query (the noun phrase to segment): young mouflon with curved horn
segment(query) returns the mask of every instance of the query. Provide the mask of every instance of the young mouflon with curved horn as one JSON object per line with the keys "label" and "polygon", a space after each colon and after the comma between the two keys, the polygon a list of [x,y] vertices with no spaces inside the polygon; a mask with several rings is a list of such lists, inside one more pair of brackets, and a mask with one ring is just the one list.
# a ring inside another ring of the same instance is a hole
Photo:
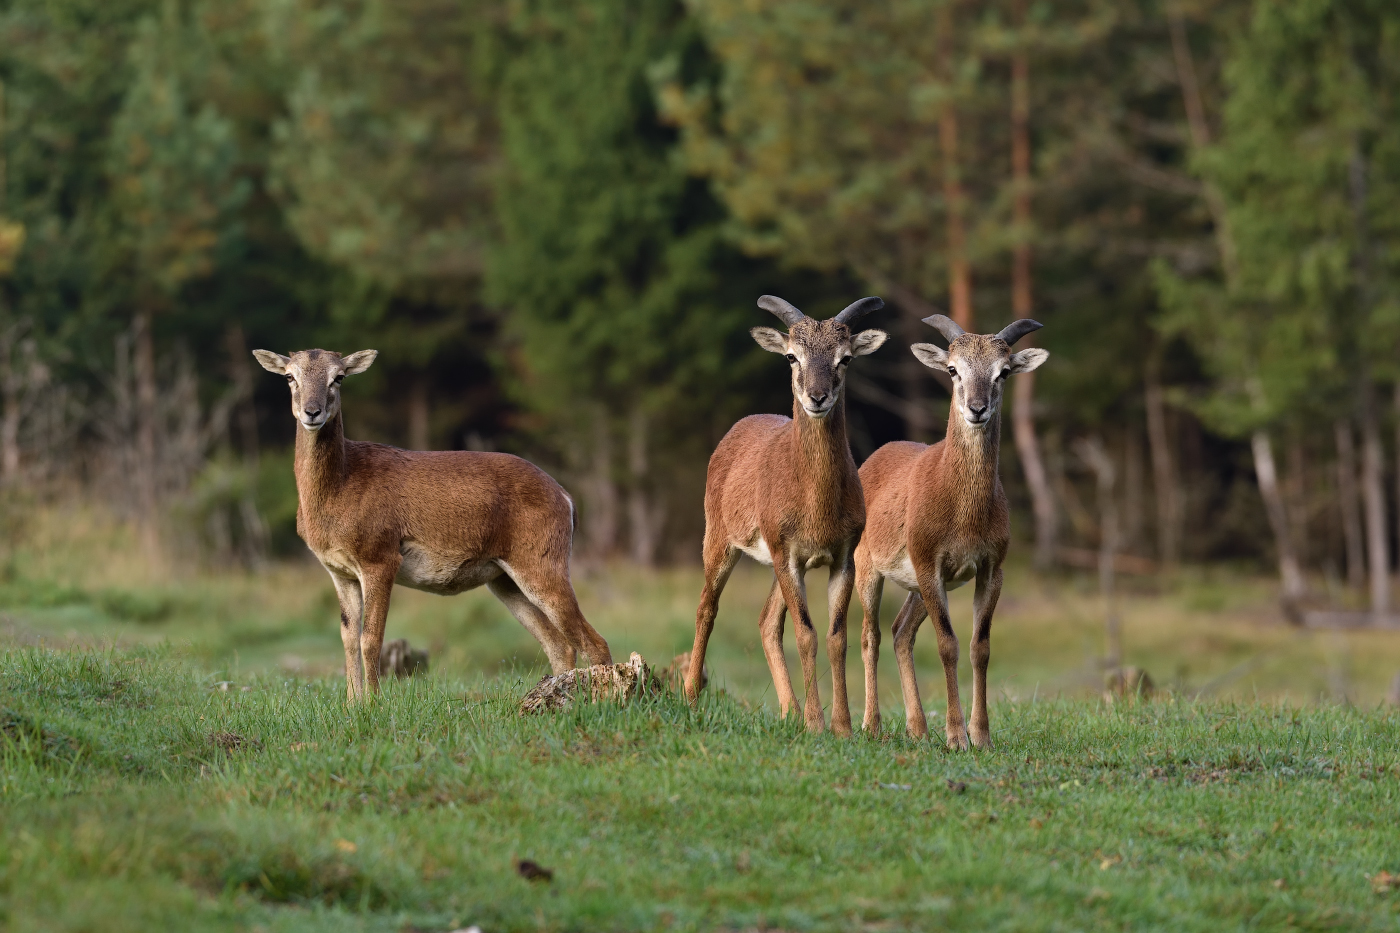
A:
{"label": "young mouflon with curved horn", "polygon": [[353,700],[378,689],[379,660],[392,587],[397,583],[443,596],[485,585],[542,645],[555,674],[575,666],[576,651],[585,652],[594,663],[612,663],[608,644],[583,617],[570,582],[569,565],[574,525],[574,503],[558,483],[533,464],[509,454],[459,451],[417,452],[344,438],[340,385],[345,377],[366,371],[378,354],[370,349],[344,356],[315,348],[285,356],[265,350],[252,351],[263,368],[287,378],[296,421],[295,464],[298,533],[330,574],[339,600],[349,697]]}
{"label": "young mouflon with curved horn", "polygon": [[852,334],[851,325],[862,316],[884,306],[878,297],[861,298],[829,320],[812,320],[783,299],[763,295],[757,303],[789,326],[788,334],[763,326],[750,330],[761,348],[784,356],[790,367],[794,401],[792,418],[770,414],[748,416],[735,424],[720,442],[709,462],[705,496],[706,524],[703,549],[705,582],[697,611],[695,639],[685,683],[686,697],[694,703],[700,688],[706,649],[723,587],[742,553],[773,567],[775,580],[760,616],[761,639],[784,717],[796,706],[782,645],[785,614],[792,613],[805,686],[804,717],[809,730],[825,728],[816,680],[816,637],[808,611],[804,583],[807,569],[830,566],[828,651],[833,672],[832,729],[849,735],[851,728],[845,680],[846,618],[854,576],[853,553],[866,521],[860,482],[847,439],[843,389],[848,365],[854,357],[873,353],[888,337],[877,329]]}
{"label": "young mouflon with curved horn", "polygon": [[[931,446],[898,441],[880,447],[859,472],[865,495],[867,526],[855,556],[856,589],[864,611],[862,646],[866,686],[865,731],[879,732],[880,720],[876,670],[880,640],[879,609],[885,578],[909,590],[892,628],[909,733],[920,738],[929,734],[911,658],[917,629],[932,609],[947,690],[946,742],[950,747],[967,749],[969,740],[979,748],[991,748],[986,689],[992,618],[1002,586],[1002,567],[1010,535],[1007,502],[999,477],[1000,409],[1006,377],[1038,368],[1050,355],[1041,348],[1011,351],[1017,340],[1043,326],[1030,319],[1017,320],[995,335],[968,334],[944,314],[923,318],[950,341],[946,351],[932,344],[916,344],[910,349],[925,366],[948,373],[954,388],[945,440]],[[964,721],[958,690],[958,641],[950,622],[946,592],[975,578],[974,627],[970,648],[974,673],[971,730]]]}

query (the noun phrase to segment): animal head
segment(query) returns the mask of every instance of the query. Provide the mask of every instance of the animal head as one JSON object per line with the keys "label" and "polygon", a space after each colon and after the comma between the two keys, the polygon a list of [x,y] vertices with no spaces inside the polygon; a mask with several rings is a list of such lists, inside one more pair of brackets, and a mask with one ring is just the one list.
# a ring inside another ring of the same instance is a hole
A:
{"label": "animal head", "polygon": [[1034,371],[1048,359],[1048,351],[1036,347],[1012,353],[1011,347],[1022,337],[1041,328],[1041,324],[1028,318],[1015,321],[996,335],[969,334],[945,315],[932,315],[922,320],[941,332],[950,343],[946,351],[932,344],[914,344],[910,349],[925,366],[948,373],[953,383],[953,403],[967,424],[975,429],[980,429],[991,423],[998,412],[1006,379],[1012,374]]}
{"label": "animal head", "polygon": [[793,395],[807,415],[816,420],[825,419],[838,404],[850,361],[855,357],[873,353],[887,340],[888,333],[873,329],[853,334],[850,325],[865,314],[883,307],[883,301],[877,297],[868,297],[852,303],[833,318],[822,321],[811,319],[785,300],[767,294],[758,300],[759,307],[769,311],[789,326],[788,334],[766,326],[751,328],[751,335],[764,350],[784,355],[790,366]]}
{"label": "animal head", "polygon": [[293,352],[289,357],[259,348],[252,353],[265,370],[285,376],[291,392],[292,413],[303,428],[314,433],[339,414],[341,403],[340,384],[346,376],[361,373],[368,369],[377,356],[377,350],[362,350],[344,357],[332,351],[313,349]]}

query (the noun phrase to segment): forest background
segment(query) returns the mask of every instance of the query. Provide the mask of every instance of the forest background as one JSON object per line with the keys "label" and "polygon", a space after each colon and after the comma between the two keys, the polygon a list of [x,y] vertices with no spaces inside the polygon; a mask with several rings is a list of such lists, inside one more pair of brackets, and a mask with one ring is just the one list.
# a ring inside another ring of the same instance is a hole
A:
{"label": "forest background", "polygon": [[790,409],[785,370],[753,344],[746,329],[771,322],[753,300],[768,291],[823,317],[863,294],[882,294],[888,307],[870,320],[897,338],[855,368],[850,384],[851,440],[858,462],[887,440],[941,437],[948,395],[906,347],[933,334],[918,319],[939,310],[985,333],[1033,316],[1050,365],[1015,382],[1002,461],[1018,537],[1040,567],[1094,563],[1096,547],[1141,570],[1220,561],[1279,574],[1286,614],[1321,601],[1388,611],[1399,529],[1400,10],[1382,0],[1081,0],[880,0],[766,3],[710,0],[0,0],[0,455],[7,545],[35,505],[78,497],[104,503],[133,523],[150,555],[173,564],[256,567],[304,551],[295,536],[286,387],[255,368],[249,349],[379,349],[377,366],[346,384],[347,434],[408,447],[512,450],[549,468],[579,500],[581,559],[687,564],[698,559],[705,461],[737,416]]}

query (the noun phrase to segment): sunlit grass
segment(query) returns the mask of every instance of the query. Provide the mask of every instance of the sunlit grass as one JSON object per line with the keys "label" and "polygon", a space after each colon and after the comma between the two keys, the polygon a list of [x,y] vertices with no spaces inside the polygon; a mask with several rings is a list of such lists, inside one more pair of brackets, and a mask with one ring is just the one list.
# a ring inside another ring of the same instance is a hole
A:
{"label": "sunlit grass", "polygon": [[[309,559],[279,564],[257,574],[148,566],[129,531],[98,510],[70,507],[36,514],[26,542],[11,556],[9,577],[0,582],[0,641],[59,644],[176,644],[228,679],[271,670],[314,677],[335,673],[343,663],[334,593],[324,572]],[[1383,701],[1400,667],[1400,635],[1388,632],[1310,632],[1287,627],[1279,613],[1274,582],[1226,568],[1187,568],[1175,580],[1120,579],[1126,662],[1146,668],[1159,686],[1184,695],[1239,699],[1346,702],[1367,706]],[[992,690],[994,699],[1094,695],[1102,687],[1103,611],[1092,575],[1069,572],[1037,576],[1013,554],[993,631]],[[484,589],[444,599],[399,587],[394,591],[388,634],[430,648],[433,669],[454,676],[543,671],[545,659],[534,641]],[[621,659],[634,649],[659,666],[690,646],[701,576],[697,566],[648,571],[622,564],[574,570],[582,608]],[[723,595],[709,659],[714,682],[749,701],[776,707],[757,632],[757,615],[772,577],[766,569],[745,561]],[[888,631],[904,593],[892,585],[886,587],[881,682],[883,709],[898,718],[901,701]],[[918,643],[917,662],[926,706],[942,709],[942,679],[931,630],[925,628]],[[863,706],[859,652],[860,609],[852,609],[848,672],[856,715]],[[955,626],[965,641],[971,628],[971,586],[952,593]],[[816,619],[826,618],[824,571],[813,571],[808,589]],[[818,652],[825,701],[830,699],[825,650]],[[789,666],[798,673],[793,639],[788,636]],[[965,648],[962,670],[966,689],[969,675]]]}
{"label": "sunlit grass", "polygon": [[[65,651],[31,648],[0,652],[0,926],[10,930],[449,930],[475,922],[487,930],[802,929],[1394,929],[1396,895],[1372,886],[1380,871],[1400,871],[1394,810],[1400,785],[1400,714],[1343,707],[1177,700],[1108,706],[1096,700],[1000,702],[996,751],[958,754],[906,739],[895,726],[878,739],[820,737],[712,690],[694,712],[669,693],[646,697],[628,707],[586,706],[555,716],[520,717],[514,709],[528,682],[513,675],[390,682],[376,703],[347,708],[338,682],[263,674],[233,685],[168,650]],[[529,883],[513,867],[523,857],[554,871],[552,883]]]}

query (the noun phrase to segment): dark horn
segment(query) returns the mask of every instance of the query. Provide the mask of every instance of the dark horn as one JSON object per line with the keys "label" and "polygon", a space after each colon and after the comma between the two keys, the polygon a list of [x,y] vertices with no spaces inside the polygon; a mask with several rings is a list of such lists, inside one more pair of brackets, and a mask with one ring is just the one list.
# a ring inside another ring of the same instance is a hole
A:
{"label": "dark horn", "polygon": [[1028,334],[1040,329],[1044,326],[1033,319],[1021,319],[1009,324],[996,336],[1012,347],[1020,339]]}
{"label": "dark horn", "polygon": [[964,335],[965,331],[955,322],[950,318],[941,314],[934,314],[922,319],[922,321],[938,330],[950,343],[957,338]]}
{"label": "dark horn", "polygon": [[849,305],[834,317],[834,321],[849,326],[868,313],[884,308],[884,302],[878,297],[873,296],[860,299]]}
{"label": "dark horn", "polygon": [[759,298],[757,303],[759,307],[770,312],[779,318],[790,327],[807,318],[802,312],[790,303],[780,298],[770,295],[764,295]]}

